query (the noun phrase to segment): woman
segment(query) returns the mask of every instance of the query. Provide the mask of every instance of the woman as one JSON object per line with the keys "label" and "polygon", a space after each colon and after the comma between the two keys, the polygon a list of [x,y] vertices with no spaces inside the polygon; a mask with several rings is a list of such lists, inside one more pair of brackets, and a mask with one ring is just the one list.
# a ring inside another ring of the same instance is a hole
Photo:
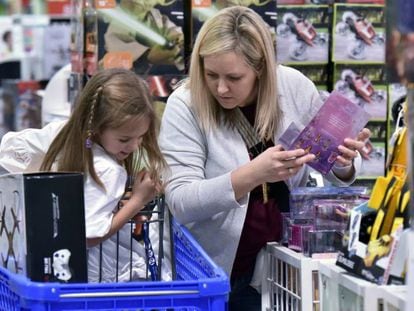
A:
{"label": "woman", "polygon": [[[159,144],[171,170],[166,191],[166,199],[172,213],[180,223],[185,224],[202,246],[217,264],[223,267],[231,277],[230,310],[260,310],[260,294],[250,284],[258,252],[269,241],[278,241],[281,237],[281,220],[280,211],[288,209],[289,188],[305,185],[309,174],[309,167],[304,165],[316,157],[301,149],[286,151],[277,143],[280,136],[292,121],[300,125],[306,125],[320,106],[321,102],[316,88],[310,80],[296,70],[276,64],[272,38],[267,26],[258,14],[248,8],[236,6],[224,9],[205,23],[199,33],[194,46],[190,65],[189,80],[169,97],[163,117]],[[360,157],[356,151],[363,147],[363,141],[369,137],[369,131],[364,129],[357,139],[347,138],[339,149],[343,154],[337,157],[335,167],[325,178],[337,185],[349,185],[354,181],[360,164]]]}

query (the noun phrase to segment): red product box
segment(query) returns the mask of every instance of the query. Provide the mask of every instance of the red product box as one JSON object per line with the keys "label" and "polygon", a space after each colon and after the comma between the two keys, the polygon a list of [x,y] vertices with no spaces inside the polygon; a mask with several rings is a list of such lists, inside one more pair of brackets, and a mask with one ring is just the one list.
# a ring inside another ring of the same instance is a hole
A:
{"label": "red product box", "polygon": [[71,12],[71,5],[70,0],[48,0],[47,3],[47,10],[48,14],[64,14],[64,15],[72,13]]}

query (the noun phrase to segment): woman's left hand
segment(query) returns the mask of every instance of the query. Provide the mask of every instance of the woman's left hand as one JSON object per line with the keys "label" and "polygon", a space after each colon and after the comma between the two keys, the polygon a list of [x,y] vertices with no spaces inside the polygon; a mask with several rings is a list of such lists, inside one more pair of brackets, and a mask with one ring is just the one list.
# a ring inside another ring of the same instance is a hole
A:
{"label": "woman's left hand", "polygon": [[370,130],[368,128],[364,128],[358,133],[357,137],[353,139],[351,138],[345,138],[343,145],[338,145],[338,149],[341,153],[341,155],[337,157],[335,165],[339,166],[351,166],[353,163],[353,159],[358,155],[357,151],[361,152],[365,145],[366,140],[370,138],[371,134]]}

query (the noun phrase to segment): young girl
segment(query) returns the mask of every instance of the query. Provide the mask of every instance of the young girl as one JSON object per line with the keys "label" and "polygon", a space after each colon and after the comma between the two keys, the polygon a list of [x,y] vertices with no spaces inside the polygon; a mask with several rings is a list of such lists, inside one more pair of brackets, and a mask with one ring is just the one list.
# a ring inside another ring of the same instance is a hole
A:
{"label": "young girl", "polygon": [[[50,123],[42,129],[27,129],[20,132],[9,132],[3,137],[0,148],[0,165],[9,172],[60,171],[83,172],[85,177],[84,187],[86,234],[88,250],[88,277],[90,282],[125,280],[145,278],[146,270],[143,247],[130,241],[130,226],[123,226],[133,217],[161,190],[160,173],[165,164],[157,143],[157,119],[150,95],[144,82],[132,71],[121,69],[112,69],[98,72],[88,81],[79,98],[69,120]],[[134,176],[134,182],[129,199],[123,202],[121,209],[117,207],[125,191],[128,176]],[[138,166],[147,169],[138,171]]]}

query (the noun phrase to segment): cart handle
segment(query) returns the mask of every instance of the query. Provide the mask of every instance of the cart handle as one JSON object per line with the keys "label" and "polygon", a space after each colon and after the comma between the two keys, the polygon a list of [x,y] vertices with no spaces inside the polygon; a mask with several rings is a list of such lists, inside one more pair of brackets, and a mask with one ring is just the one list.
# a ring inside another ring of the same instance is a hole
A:
{"label": "cart handle", "polygon": [[116,297],[139,296],[152,296],[175,295],[198,294],[199,294],[199,290],[171,290],[165,291],[160,290],[156,291],[134,291],[114,292],[110,293],[106,292],[82,293],[75,293],[61,294],[59,298],[87,298],[108,297]]}

